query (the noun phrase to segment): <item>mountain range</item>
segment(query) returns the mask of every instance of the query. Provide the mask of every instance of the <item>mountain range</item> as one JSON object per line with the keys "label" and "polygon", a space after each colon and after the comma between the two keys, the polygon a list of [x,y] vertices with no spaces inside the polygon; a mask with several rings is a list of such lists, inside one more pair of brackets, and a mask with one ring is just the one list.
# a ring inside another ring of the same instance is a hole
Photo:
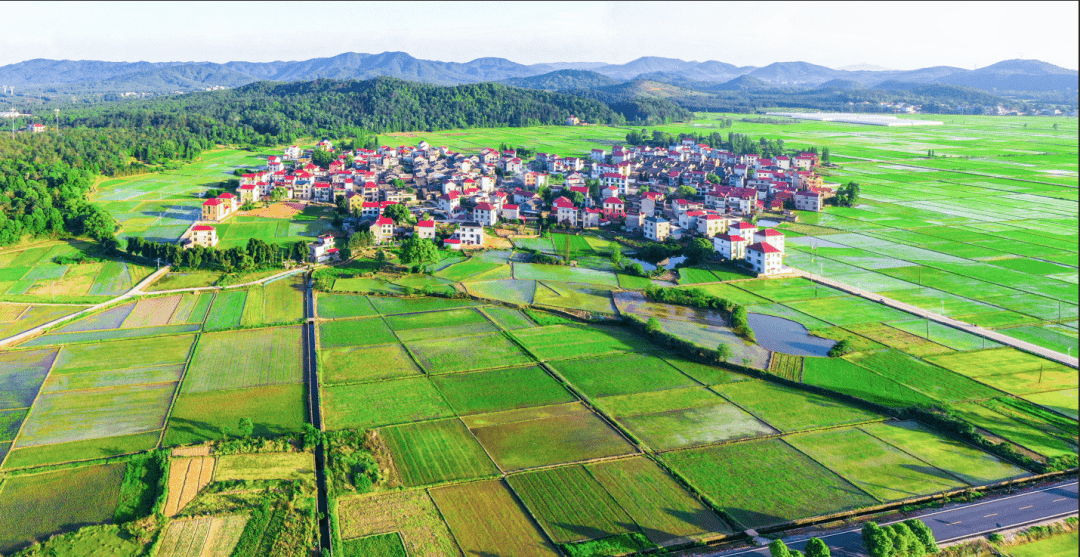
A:
{"label": "mountain range", "polygon": [[582,63],[521,64],[502,58],[481,58],[464,63],[423,60],[402,52],[386,52],[378,54],[344,53],[336,56],[299,61],[209,63],[205,62],[113,62],[34,59],[0,67],[0,84],[22,90],[63,93],[114,93],[132,91],[161,93],[237,86],[264,80],[291,82],[321,79],[367,79],[383,76],[442,85],[466,84],[492,81],[538,89],[561,90],[609,86],[622,82],[645,79],[700,90],[742,90],[767,87],[797,90],[826,87],[850,89],[871,88],[893,83],[957,85],[989,92],[1077,92],[1079,72],[1036,60],[1008,60],[974,70],[943,66],[900,71],[860,63],[857,70],[834,69],[805,62],[777,62],[763,67],[739,66],[717,61],[700,62],[658,57],[643,57],[624,64]]}

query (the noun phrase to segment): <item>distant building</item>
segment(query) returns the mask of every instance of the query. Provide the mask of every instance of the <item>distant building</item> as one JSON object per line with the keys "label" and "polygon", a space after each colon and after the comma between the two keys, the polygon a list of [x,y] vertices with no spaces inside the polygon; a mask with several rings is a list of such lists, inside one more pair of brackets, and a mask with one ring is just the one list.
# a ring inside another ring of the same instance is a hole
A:
{"label": "distant building", "polygon": [[378,217],[370,227],[370,230],[374,237],[377,244],[382,244],[391,242],[393,239],[395,226],[393,219],[386,217]]}

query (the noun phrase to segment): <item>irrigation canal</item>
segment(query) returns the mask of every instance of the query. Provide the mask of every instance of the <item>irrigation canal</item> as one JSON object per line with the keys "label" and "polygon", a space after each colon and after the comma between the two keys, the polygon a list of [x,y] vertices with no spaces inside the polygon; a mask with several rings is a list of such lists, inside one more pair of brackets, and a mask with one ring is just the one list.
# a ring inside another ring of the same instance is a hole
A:
{"label": "irrigation canal", "polygon": [[[305,277],[305,301],[304,346],[305,378],[309,387],[309,419],[316,430],[323,431],[316,352],[314,303],[312,289],[312,280],[310,274]],[[325,443],[320,441],[315,448],[315,463],[317,486],[317,505],[320,535],[320,549],[324,555],[333,555],[326,468]]]}

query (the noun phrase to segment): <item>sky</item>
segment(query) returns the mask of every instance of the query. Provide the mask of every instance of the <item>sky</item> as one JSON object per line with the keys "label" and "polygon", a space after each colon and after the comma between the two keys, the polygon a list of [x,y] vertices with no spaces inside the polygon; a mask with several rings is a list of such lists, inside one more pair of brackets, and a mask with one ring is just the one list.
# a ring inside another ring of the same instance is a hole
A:
{"label": "sky", "polygon": [[1074,2],[792,2],[590,2],[377,2],[202,3],[198,2],[4,2],[3,19],[11,23],[0,36],[0,66],[36,58],[120,61],[249,61],[302,60],[351,52],[403,51],[422,59],[463,62],[482,57],[500,57],[524,64],[548,62],[601,62],[621,64],[646,55],[760,67],[774,62],[803,61],[835,68],[864,63],[900,70],[942,65],[971,69],[1014,58],[1038,59],[1071,69],[1078,69],[1080,3]]}

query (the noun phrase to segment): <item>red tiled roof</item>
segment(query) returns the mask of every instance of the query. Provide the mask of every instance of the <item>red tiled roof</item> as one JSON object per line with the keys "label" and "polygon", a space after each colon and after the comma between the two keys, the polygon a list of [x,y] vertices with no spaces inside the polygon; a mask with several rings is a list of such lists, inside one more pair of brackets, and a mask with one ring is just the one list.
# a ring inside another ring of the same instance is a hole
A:
{"label": "red tiled roof", "polygon": [[394,221],[388,217],[379,217],[375,222],[375,224],[379,226],[387,225],[391,225],[395,222]]}
{"label": "red tiled roof", "polygon": [[781,251],[770,244],[761,242],[758,242],[747,247],[747,251],[755,251],[763,253],[781,253]]}
{"label": "red tiled roof", "polygon": [[504,204],[503,207],[504,210],[518,210],[519,206],[515,204]]}
{"label": "red tiled roof", "polygon": [[758,232],[757,233],[768,237],[773,236],[782,236],[784,234],[774,229],[765,229]]}
{"label": "red tiled roof", "polygon": [[216,199],[210,199],[204,202],[202,206],[215,206],[220,204],[222,200],[214,198]]}
{"label": "red tiled roof", "polygon": [[230,193],[223,193],[218,196],[219,199],[231,199],[236,197],[236,196]]}
{"label": "red tiled roof", "polygon": [[745,241],[741,236],[735,235],[725,234],[721,234],[716,236],[716,238],[730,242],[741,242]]}
{"label": "red tiled roof", "polygon": [[603,203],[606,204],[623,204],[622,200],[616,197],[610,197],[606,199],[605,199]]}
{"label": "red tiled roof", "polygon": [[416,227],[429,228],[434,228],[436,225],[434,220],[421,220],[416,222]]}
{"label": "red tiled roof", "polygon": [[193,231],[212,231],[215,229],[211,226],[207,225],[198,225],[193,227]]}
{"label": "red tiled roof", "polygon": [[751,229],[756,229],[757,227],[750,223],[744,222],[740,222],[733,225],[733,228],[742,229],[740,230]]}
{"label": "red tiled roof", "polygon": [[494,208],[490,203],[486,202],[482,202],[477,204],[475,208],[479,210],[488,211],[494,210]]}

